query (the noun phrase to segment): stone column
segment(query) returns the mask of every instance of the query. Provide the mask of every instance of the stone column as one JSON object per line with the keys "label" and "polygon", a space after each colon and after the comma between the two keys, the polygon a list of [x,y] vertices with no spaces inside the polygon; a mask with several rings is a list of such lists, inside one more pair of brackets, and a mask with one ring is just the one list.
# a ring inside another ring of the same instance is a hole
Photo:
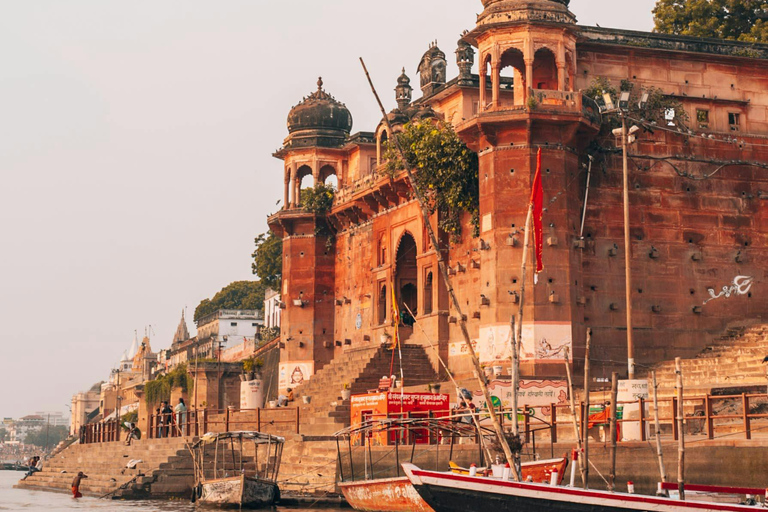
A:
{"label": "stone column", "polygon": [[565,77],[566,75],[565,62],[557,62],[558,78],[558,91],[566,91]]}
{"label": "stone column", "polygon": [[527,102],[530,90],[533,86],[533,66],[534,62],[533,59],[525,59],[526,70],[525,85],[525,93],[524,97],[526,102]]}
{"label": "stone column", "polygon": [[290,181],[291,194],[290,201],[290,207],[295,208],[297,204],[296,188],[297,176],[297,166],[294,162],[291,165],[291,170],[289,179]]}
{"label": "stone column", "polygon": [[479,84],[480,89],[479,92],[479,104],[478,111],[481,112],[485,110],[486,100],[486,68],[484,58],[481,61],[480,69]]}
{"label": "stone column", "polygon": [[283,209],[290,209],[289,198],[289,191],[291,176],[292,174],[290,166],[285,169],[284,184],[284,192]]}
{"label": "stone column", "polygon": [[501,79],[500,74],[501,70],[499,61],[494,63],[493,62],[491,67],[492,77],[492,108],[499,108],[500,104],[500,81]]}

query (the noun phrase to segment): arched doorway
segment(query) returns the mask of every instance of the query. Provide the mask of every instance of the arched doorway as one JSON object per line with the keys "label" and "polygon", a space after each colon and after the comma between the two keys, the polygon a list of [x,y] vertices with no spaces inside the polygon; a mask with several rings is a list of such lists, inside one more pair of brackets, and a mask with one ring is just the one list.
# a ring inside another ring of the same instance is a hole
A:
{"label": "arched doorway", "polygon": [[548,90],[560,90],[558,83],[558,72],[554,53],[549,48],[542,48],[536,51],[534,58],[533,79],[533,86],[535,89]]}
{"label": "arched doorway", "polygon": [[523,53],[520,49],[510,48],[502,53],[499,69],[500,95],[500,100],[503,104],[524,105],[526,98],[526,89],[529,85],[525,81],[526,68]]}
{"label": "arched doorway", "polygon": [[414,237],[406,231],[401,238],[398,247],[396,257],[396,268],[395,281],[399,312],[406,311],[406,313],[401,315],[401,319],[405,319],[405,324],[412,326],[412,321],[407,314],[407,310],[404,305],[408,306],[415,316],[419,314],[417,310],[418,306],[417,269],[417,247]]}

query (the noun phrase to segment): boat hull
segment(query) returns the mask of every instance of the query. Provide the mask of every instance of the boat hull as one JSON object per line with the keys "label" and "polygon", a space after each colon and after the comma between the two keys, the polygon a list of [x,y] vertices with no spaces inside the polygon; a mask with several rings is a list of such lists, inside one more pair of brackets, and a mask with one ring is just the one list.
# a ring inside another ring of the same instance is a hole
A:
{"label": "boat hull", "polygon": [[201,494],[198,499],[198,503],[223,507],[261,508],[271,506],[277,501],[279,494],[277,485],[273,482],[242,476],[232,477],[206,481],[201,483]]}
{"label": "boat hull", "polygon": [[638,512],[642,511],[669,512],[695,511],[700,512],[730,512],[756,510],[749,506],[694,502],[681,502],[663,498],[560,487],[553,487],[543,484],[507,482],[479,477],[424,471],[412,465],[402,465],[419,495],[437,512]]}
{"label": "boat hull", "polygon": [[426,503],[416,491],[407,477],[393,478],[341,483],[340,487],[349,505],[355,510],[363,512],[435,512],[432,508]]}

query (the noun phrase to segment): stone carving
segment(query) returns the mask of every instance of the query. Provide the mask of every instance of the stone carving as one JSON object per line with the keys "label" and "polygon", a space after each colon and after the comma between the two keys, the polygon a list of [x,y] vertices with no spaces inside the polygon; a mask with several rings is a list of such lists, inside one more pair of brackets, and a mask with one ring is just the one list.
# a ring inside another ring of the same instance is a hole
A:
{"label": "stone carving", "polygon": [[446,59],[445,55],[438,47],[436,42],[431,43],[428,51],[424,54],[418,67],[420,75],[421,89],[426,94],[431,93],[435,87],[446,83]]}
{"label": "stone carving", "polygon": [[731,285],[723,286],[721,292],[716,294],[714,289],[710,288],[708,291],[710,295],[709,299],[705,300],[703,304],[706,304],[711,301],[722,297],[729,298],[733,295],[744,295],[748,294],[754,282],[754,278],[749,276],[736,276]]}
{"label": "stone carving", "polygon": [[475,52],[471,45],[463,40],[459,40],[456,52],[456,61],[460,72],[459,75],[459,80],[467,80],[471,79],[471,69],[474,63],[475,57]]}

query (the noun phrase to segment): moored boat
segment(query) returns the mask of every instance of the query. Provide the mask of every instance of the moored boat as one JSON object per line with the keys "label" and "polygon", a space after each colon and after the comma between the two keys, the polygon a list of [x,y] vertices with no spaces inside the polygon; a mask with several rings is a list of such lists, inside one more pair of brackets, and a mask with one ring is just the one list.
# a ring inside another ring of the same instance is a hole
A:
{"label": "moored boat", "polygon": [[641,511],[672,512],[694,511],[699,512],[737,512],[755,510],[755,506],[691,501],[678,501],[670,498],[556,486],[539,483],[517,482],[444,472],[424,470],[412,464],[404,463],[403,469],[417,492],[433,509],[443,512],[532,512],[619,512]]}
{"label": "moored boat", "polygon": [[[354,480],[354,467],[346,475],[352,479],[344,482],[344,473],[339,486],[348,503],[352,508],[361,512],[434,512],[433,508],[416,491],[407,476],[400,476],[401,471],[399,467],[386,468],[382,473],[398,475],[378,478],[373,478],[377,472],[367,465],[362,475],[366,479]],[[478,439],[484,436],[489,437],[493,434],[483,431],[479,437],[475,427],[466,423],[452,421],[450,417],[439,419],[399,419],[380,421],[372,421],[337,433],[337,439],[347,437],[350,441],[354,438],[364,445],[366,439],[376,438],[385,439],[398,439],[411,437],[402,433],[419,432],[423,438],[438,440],[443,439],[450,440],[452,444],[461,439]],[[558,472],[559,476],[558,482],[562,481],[568,461],[566,457],[554,459],[522,463],[523,479],[530,478],[536,481],[550,481],[552,472]],[[448,465],[452,472],[469,474],[469,470],[449,461]],[[431,445],[429,459],[439,459],[440,444]],[[492,479],[493,468],[479,468],[488,480]],[[442,451],[453,455],[453,450],[448,450],[443,446]],[[342,448],[339,444],[339,461],[342,457]],[[395,450],[406,447],[395,443]],[[413,458],[413,453],[410,449],[405,451]]]}
{"label": "moored boat", "polygon": [[213,505],[218,507],[259,508],[272,506],[278,501],[280,496],[277,480],[284,441],[284,438],[254,431],[237,431],[239,432],[208,433],[193,445],[196,483],[193,499],[199,503]]}

